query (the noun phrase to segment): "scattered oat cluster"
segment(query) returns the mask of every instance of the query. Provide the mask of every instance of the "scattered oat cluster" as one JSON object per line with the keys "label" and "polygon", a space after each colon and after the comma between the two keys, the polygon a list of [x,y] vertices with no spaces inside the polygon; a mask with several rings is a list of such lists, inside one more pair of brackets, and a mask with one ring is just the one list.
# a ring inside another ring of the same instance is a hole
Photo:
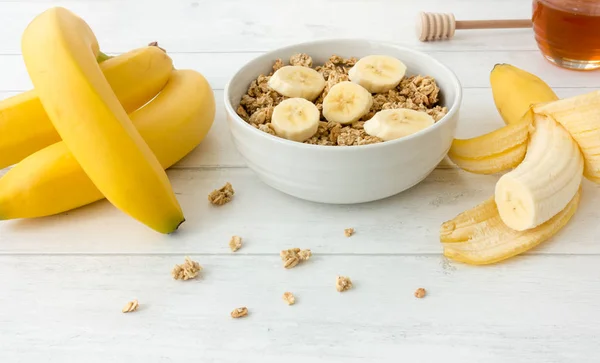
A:
{"label": "scattered oat cluster", "polygon": [[198,272],[202,270],[202,268],[197,261],[192,261],[189,257],[185,257],[185,262],[181,265],[175,265],[171,273],[174,279],[179,280],[185,280],[192,279],[198,276]]}
{"label": "scattered oat cluster", "polygon": [[[327,62],[319,66],[314,66],[312,58],[307,54],[300,53],[292,56],[289,61],[290,65],[314,68],[317,72],[321,73],[326,81],[324,89],[314,102],[321,114],[321,120],[317,133],[303,143],[330,146],[346,146],[372,144],[382,142],[380,138],[368,135],[363,128],[364,121],[369,120],[376,112],[387,109],[406,108],[425,112],[438,122],[447,112],[447,108],[438,105],[440,89],[432,77],[419,75],[415,76],[405,77],[396,88],[387,92],[373,95],[373,104],[369,112],[358,121],[346,126],[335,122],[327,122],[322,113],[323,107],[323,100],[331,88],[337,83],[349,80],[348,72],[357,61],[355,57],[345,59],[336,55],[332,55]],[[275,135],[271,122],[274,107],[287,98],[268,87],[268,82],[273,73],[285,65],[281,59],[275,59],[272,72],[267,75],[261,75],[251,83],[246,93],[241,100],[236,113],[252,126],[264,132]]]}
{"label": "scattered oat cluster", "polygon": [[208,199],[211,204],[219,206],[223,205],[231,201],[232,198],[235,193],[234,190],[228,181],[224,186],[219,189],[215,189],[208,195]]}
{"label": "scattered oat cluster", "polygon": [[234,318],[240,318],[248,315],[248,309],[245,307],[235,308],[231,313],[231,317]]}
{"label": "scattered oat cluster", "polygon": [[419,298],[423,298],[426,294],[426,290],[423,288],[418,288],[415,292],[415,297]]}
{"label": "scattered oat cluster", "polygon": [[283,295],[283,300],[289,305],[293,305],[295,302],[295,296],[290,292],[285,292]]}
{"label": "scattered oat cluster", "polygon": [[336,290],[339,292],[343,292],[348,290],[352,288],[353,286],[352,282],[350,278],[346,276],[337,276],[336,279]]}
{"label": "scattered oat cluster", "polygon": [[137,300],[132,300],[125,305],[122,310],[123,313],[128,313],[136,311],[139,305],[139,304]]}
{"label": "scattered oat cluster", "polygon": [[[171,273],[175,280],[187,280],[196,278],[202,269],[199,263],[186,256],[183,264],[174,266]],[[293,248],[280,251],[280,256],[285,268],[290,269],[302,262],[311,258],[312,254],[310,249]],[[215,190],[208,196],[212,204],[221,205],[230,201],[234,193],[231,183],[227,182],[221,189]],[[336,280],[335,287],[338,292],[343,292],[353,288],[353,284],[351,280],[348,276],[336,276]],[[230,249],[234,252],[238,250],[242,247],[242,237],[235,235],[230,238],[229,245]],[[136,311],[139,306],[138,300],[132,300],[125,305],[122,310],[123,313],[128,313]],[[240,318],[248,315],[248,311],[247,307],[240,307],[233,310],[230,314],[232,318]],[[286,292],[281,296],[285,303],[289,305],[294,305],[296,301],[294,294],[290,292]],[[293,61],[308,64],[313,61],[308,56],[300,55]],[[426,289],[420,288],[414,292],[415,297],[422,298],[426,295]],[[352,236],[355,232],[354,228],[345,228],[343,234],[347,237]]]}
{"label": "scattered oat cluster", "polygon": [[229,246],[232,252],[236,252],[238,250],[242,247],[242,238],[238,236],[232,236],[231,240],[230,238]]}
{"label": "scattered oat cluster", "polygon": [[283,250],[280,252],[280,256],[283,262],[284,267],[289,269],[294,267],[300,263],[300,262],[308,260],[312,255],[311,250],[309,249],[302,250],[299,248],[292,248],[294,249]]}

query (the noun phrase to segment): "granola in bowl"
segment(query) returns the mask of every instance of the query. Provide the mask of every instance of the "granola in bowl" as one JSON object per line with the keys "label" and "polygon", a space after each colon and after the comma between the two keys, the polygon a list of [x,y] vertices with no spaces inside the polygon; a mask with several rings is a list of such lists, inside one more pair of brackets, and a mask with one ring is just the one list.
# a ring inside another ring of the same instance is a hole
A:
{"label": "granola in bowl", "polygon": [[[396,110],[394,115],[385,117],[420,117],[428,125],[436,122],[446,115],[448,108],[440,104],[440,88],[432,77],[425,75],[404,76],[404,72],[390,87],[384,88],[369,87],[368,83],[361,83],[356,75],[352,80],[352,68],[361,60],[354,57],[348,58],[333,55],[323,65],[315,65],[309,54],[298,53],[291,56],[287,64],[281,59],[276,59],[269,74],[262,74],[252,81],[237,108],[236,113],[246,122],[259,130],[273,135],[308,144],[328,146],[349,146],[379,143],[406,135],[405,131],[397,132],[386,138],[380,131],[383,126],[375,125],[378,116],[383,117],[385,110]],[[296,134],[296,138],[292,137],[274,122],[273,115],[278,105],[291,98],[304,98],[313,103],[319,116],[312,128],[307,128]],[[370,96],[364,103],[358,117],[339,122],[332,117],[325,117],[323,104],[332,89],[341,94],[348,91],[340,88],[347,83],[353,83],[353,86],[368,89]],[[281,86],[273,88],[274,82],[273,77],[276,72],[292,71],[291,67],[305,67],[312,70],[302,77],[311,77],[318,72],[324,82],[318,85],[320,91],[302,94],[290,92],[278,92],[275,88],[282,90]],[[369,119],[371,124],[371,128],[364,126]],[[413,128],[412,132],[419,129]]]}
{"label": "granola in bowl", "polygon": [[[234,146],[247,165],[259,179],[269,186],[288,195],[309,201],[331,204],[352,204],[370,202],[392,196],[415,186],[434,170],[447,153],[455,137],[462,100],[462,86],[453,70],[430,55],[407,47],[367,39],[325,39],[288,45],[257,56],[240,67],[225,84],[223,98],[227,124]],[[379,80],[364,69],[364,59],[377,53],[395,58],[396,62],[383,59],[381,64],[391,64],[392,74]],[[391,115],[400,117],[397,123],[401,123],[403,116],[410,121],[404,126],[385,129],[386,121]],[[426,129],[388,141],[399,134],[398,128],[408,132],[425,124]],[[344,103],[337,99],[348,96],[349,112],[342,111]],[[294,111],[308,111],[298,113],[298,128],[294,128]],[[288,139],[277,133],[278,129],[288,134]],[[349,83],[357,84],[365,89],[360,91]],[[406,66],[406,71],[402,72],[399,60]],[[283,67],[299,67],[285,70],[276,75]],[[361,102],[353,102],[353,95]]]}

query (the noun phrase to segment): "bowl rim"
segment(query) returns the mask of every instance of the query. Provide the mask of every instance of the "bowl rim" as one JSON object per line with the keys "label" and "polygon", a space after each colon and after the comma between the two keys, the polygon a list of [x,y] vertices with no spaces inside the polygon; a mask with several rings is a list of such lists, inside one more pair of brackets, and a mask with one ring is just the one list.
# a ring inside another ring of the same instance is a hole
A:
{"label": "bowl rim", "polygon": [[[452,119],[461,106],[463,94],[462,85],[455,72],[449,67],[434,57],[422,51],[387,41],[381,41],[364,38],[329,38],[295,43],[264,52],[248,61],[235,72],[225,84],[223,96],[226,111],[229,115],[229,119],[252,132],[268,141],[271,141],[286,146],[301,148],[311,150],[328,150],[324,152],[350,152],[368,149],[375,149],[394,146],[402,143],[406,143],[413,139],[421,137],[434,132]],[[329,44],[331,43],[371,43],[381,46],[398,49],[399,51],[412,53],[420,57],[428,58],[437,67],[446,72],[454,88],[456,96],[454,101],[445,115],[431,126],[404,137],[379,143],[360,145],[354,145],[346,147],[336,147],[325,145],[308,144],[290,140],[261,131],[252,126],[238,115],[230,101],[229,95],[232,82],[252,64],[275,53],[320,44]]]}

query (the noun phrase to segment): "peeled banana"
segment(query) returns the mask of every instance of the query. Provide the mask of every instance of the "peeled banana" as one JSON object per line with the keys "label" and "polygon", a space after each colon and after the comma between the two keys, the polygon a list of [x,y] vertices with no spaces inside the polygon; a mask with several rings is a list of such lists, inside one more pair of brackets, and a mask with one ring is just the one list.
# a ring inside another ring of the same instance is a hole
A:
{"label": "peeled banana", "polygon": [[56,7],[39,14],[26,28],[22,37],[22,54],[28,73],[40,100],[55,128],[76,160],[93,183],[110,202],[122,211],[160,233],[173,233],[185,219],[167,176],[156,157],[135,128],[103,74],[96,60],[99,47],[95,34],[83,20],[65,8]]}
{"label": "peeled banana", "polygon": [[[60,141],[29,156],[9,170],[0,180],[0,219],[31,218],[51,215],[63,212],[86,205],[104,198],[103,194],[96,187],[69,151],[65,143]],[[130,114],[131,120],[158,159],[164,169],[169,168],[196,147],[204,138],[213,124],[215,113],[215,99],[209,84],[201,74],[192,70],[173,70],[170,79],[158,96],[140,109]]]}
{"label": "peeled banana", "polygon": [[517,231],[505,225],[500,217],[493,196],[479,205],[458,215],[453,219],[442,224],[440,231],[440,242],[442,243],[444,256],[457,261],[474,265],[492,264],[505,260],[529,250],[550,238],[566,225],[578,208],[581,194],[581,187],[576,193],[563,210],[544,223],[532,229],[521,231]]}
{"label": "peeled banana", "polygon": [[509,64],[496,64],[493,68],[490,74],[490,82],[494,101],[498,111],[506,124],[519,122],[532,105],[551,101],[558,100],[557,96],[554,92],[545,82],[535,75]]}
{"label": "peeled banana", "polygon": [[486,264],[498,262],[529,250],[558,232],[571,218],[579,205],[583,175],[600,183],[600,158],[594,159],[600,152],[600,92],[559,100],[550,87],[537,76],[508,64],[498,64],[491,72],[490,78],[495,103],[507,126],[482,136],[466,140],[454,140],[448,155],[451,160],[461,168],[473,172],[485,174],[511,170],[497,181],[494,196],[475,207],[442,224],[440,234],[445,257],[470,264]]}
{"label": "peeled banana", "polygon": [[583,157],[576,143],[567,131],[549,116],[534,114],[534,131],[531,135],[526,155],[522,163],[513,170],[505,174],[498,180],[495,190],[495,200],[500,216],[505,224],[512,229],[519,231],[533,228],[547,221],[563,209],[573,197],[581,184],[583,176]]}
{"label": "peeled banana", "polygon": [[[46,113],[35,90],[31,90],[0,101],[0,169],[14,164],[33,153],[60,140],[60,137]],[[126,112],[131,112],[145,104],[157,94],[165,85],[169,77],[173,65],[170,57],[157,47],[149,46],[130,51],[103,61],[100,65],[101,70]]]}

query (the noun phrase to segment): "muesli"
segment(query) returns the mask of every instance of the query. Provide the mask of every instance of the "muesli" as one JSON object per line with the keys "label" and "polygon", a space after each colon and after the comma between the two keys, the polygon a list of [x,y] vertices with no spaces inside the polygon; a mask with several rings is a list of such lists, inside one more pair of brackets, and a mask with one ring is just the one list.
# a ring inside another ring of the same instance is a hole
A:
{"label": "muesli", "polygon": [[347,146],[379,143],[408,135],[427,127],[440,120],[448,112],[447,108],[439,103],[440,89],[432,77],[419,75],[406,76],[406,66],[399,60],[392,57],[375,55],[358,59],[354,57],[346,59],[333,54],[325,64],[315,65],[310,55],[300,53],[291,56],[287,65],[280,59],[275,60],[271,72],[266,75],[261,74],[250,84],[237,109],[237,114],[252,126],[264,132],[298,142],[328,146]]}

